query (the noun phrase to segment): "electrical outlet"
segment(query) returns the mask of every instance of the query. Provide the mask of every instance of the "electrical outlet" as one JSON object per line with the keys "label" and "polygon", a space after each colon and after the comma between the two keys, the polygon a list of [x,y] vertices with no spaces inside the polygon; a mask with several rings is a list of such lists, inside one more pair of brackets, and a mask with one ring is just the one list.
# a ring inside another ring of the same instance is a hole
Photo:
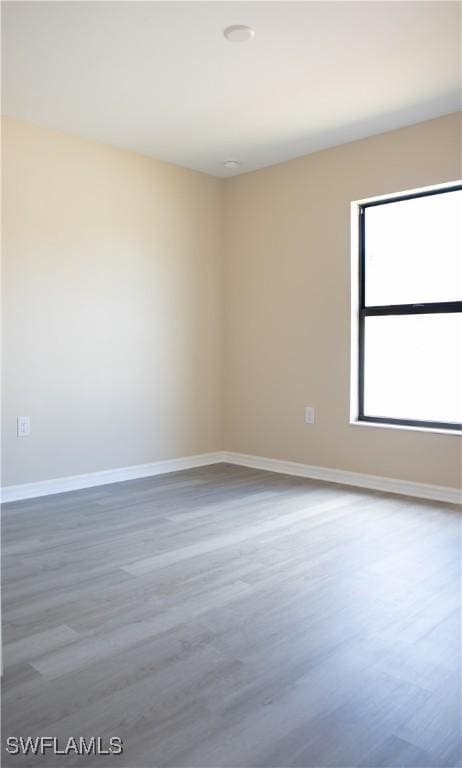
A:
{"label": "electrical outlet", "polygon": [[31,431],[30,422],[30,416],[17,416],[17,436],[22,437],[29,436]]}
{"label": "electrical outlet", "polygon": [[305,423],[310,424],[314,424],[315,422],[315,408],[310,406],[306,406],[308,407],[305,407]]}

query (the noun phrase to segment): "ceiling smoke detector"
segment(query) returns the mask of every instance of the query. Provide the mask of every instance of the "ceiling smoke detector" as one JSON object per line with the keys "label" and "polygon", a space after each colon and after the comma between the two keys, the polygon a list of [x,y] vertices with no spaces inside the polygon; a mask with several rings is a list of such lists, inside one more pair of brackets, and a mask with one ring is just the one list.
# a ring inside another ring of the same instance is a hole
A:
{"label": "ceiling smoke detector", "polygon": [[223,162],[224,167],[231,170],[234,169],[240,165],[240,161],[234,159],[230,159]]}
{"label": "ceiling smoke detector", "polygon": [[223,34],[226,39],[231,42],[245,42],[255,37],[255,30],[249,26],[243,25],[231,25],[224,30]]}

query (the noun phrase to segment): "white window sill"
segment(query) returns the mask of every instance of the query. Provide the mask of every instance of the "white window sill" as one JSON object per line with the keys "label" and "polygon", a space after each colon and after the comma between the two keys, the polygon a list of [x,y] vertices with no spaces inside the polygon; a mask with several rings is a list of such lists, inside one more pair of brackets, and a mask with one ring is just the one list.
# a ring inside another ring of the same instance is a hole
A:
{"label": "white window sill", "polygon": [[410,431],[458,436],[462,436],[462,430],[454,430],[438,428],[425,427],[405,425],[388,424],[379,422],[369,422],[350,419],[350,425],[359,427],[398,430]]}

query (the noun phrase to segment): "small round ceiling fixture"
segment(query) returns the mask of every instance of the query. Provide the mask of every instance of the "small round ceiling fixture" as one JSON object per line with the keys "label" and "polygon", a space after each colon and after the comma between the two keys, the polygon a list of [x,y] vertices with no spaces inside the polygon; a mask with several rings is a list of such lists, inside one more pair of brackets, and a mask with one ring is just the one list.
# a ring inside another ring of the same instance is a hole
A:
{"label": "small round ceiling fixture", "polygon": [[223,33],[226,39],[231,42],[245,42],[255,37],[255,31],[253,28],[246,25],[238,25],[232,25],[226,28]]}
{"label": "small round ceiling fixture", "polygon": [[240,165],[240,161],[234,159],[230,159],[223,162],[224,167],[228,169],[232,170],[236,168]]}

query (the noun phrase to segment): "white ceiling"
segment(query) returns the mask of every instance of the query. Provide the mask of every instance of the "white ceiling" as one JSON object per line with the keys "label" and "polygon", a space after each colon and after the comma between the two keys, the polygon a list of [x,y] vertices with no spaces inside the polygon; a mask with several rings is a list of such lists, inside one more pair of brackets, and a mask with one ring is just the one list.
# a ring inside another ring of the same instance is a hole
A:
{"label": "white ceiling", "polygon": [[[235,175],[221,164],[230,157],[242,161],[237,173],[255,169],[323,148],[448,113],[460,109],[461,49],[460,3],[454,2],[258,2],[3,2],[3,113],[136,151],[218,176]],[[226,26],[238,23],[250,25],[257,31],[254,40],[241,44],[227,42],[221,33]]]}

